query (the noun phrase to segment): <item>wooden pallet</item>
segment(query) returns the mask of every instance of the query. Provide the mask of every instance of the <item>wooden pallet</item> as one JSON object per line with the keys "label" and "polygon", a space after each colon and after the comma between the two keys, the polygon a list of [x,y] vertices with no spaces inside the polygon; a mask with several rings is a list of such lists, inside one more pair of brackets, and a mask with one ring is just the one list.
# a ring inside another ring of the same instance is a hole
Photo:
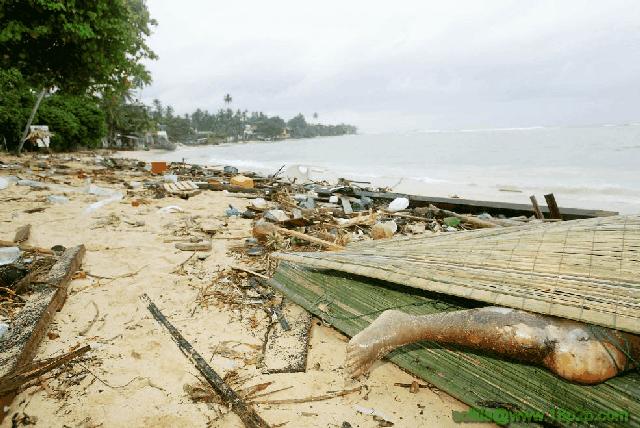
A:
{"label": "wooden pallet", "polygon": [[192,181],[180,181],[182,182],[170,183],[164,183],[164,188],[167,193],[172,194],[178,196],[182,198],[187,198],[195,195],[201,192],[197,184]]}

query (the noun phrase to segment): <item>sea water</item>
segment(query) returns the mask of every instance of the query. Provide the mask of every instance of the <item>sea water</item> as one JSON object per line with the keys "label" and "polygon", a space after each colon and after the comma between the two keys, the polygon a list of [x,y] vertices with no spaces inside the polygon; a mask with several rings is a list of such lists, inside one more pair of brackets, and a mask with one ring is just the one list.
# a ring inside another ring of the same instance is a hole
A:
{"label": "sea water", "polygon": [[[231,165],[243,169],[272,174],[282,166],[303,165],[310,167],[318,177],[333,179],[339,177],[370,182],[374,185],[387,186],[398,192],[438,196],[458,196],[463,198],[528,203],[530,195],[534,194],[543,205],[545,193],[554,193],[560,206],[612,210],[624,213],[640,213],[640,124],[569,127],[440,131],[417,131],[398,134],[364,134],[334,137],[193,147],[183,146],[173,152],[136,152],[135,156],[149,160],[172,160],[214,165]],[[121,155],[131,156],[130,152]]]}

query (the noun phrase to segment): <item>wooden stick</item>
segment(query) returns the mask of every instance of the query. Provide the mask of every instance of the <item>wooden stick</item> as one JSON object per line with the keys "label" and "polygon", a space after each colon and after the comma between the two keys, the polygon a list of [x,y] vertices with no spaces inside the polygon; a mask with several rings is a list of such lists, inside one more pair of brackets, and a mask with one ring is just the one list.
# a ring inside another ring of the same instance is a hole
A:
{"label": "wooden stick", "polygon": [[263,279],[268,280],[271,278],[265,275],[246,268],[240,266],[234,265],[230,265],[231,269],[232,269],[244,272],[259,277]]}
{"label": "wooden stick", "polygon": [[147,308],[155,319],[168,330],[174,340],[181,351],[188,357],[217,393],[227,404],[231,405],[232,410],[240,417],[246,427],[253,428],[267,428],[270,426],[255,411],[252,407],[245,402],[211,367],[173,325],[169,322],[156,305],[152,302],[147,294],[144,294],[140,297],[147,302]]}
{"label": "wooden stick", "polygon": [[274,226],[275,230],[280,233],[290,236],[298,238],[312,243],[318,244],[331,250],[344,250],[344,247],[337,244],[326,241],[303,233],[276,226]]}
{"label": "wooden stick", "polygon": [[[34,251],[43,254],[47,254],[51,255],[55,253],[52,250],[44,248],[39,247],[35,247],[27,244],[19,244],[18,247],[23,251]],[[16,242],[3,240],[0,240],[0,247],[12,247],[16,246]]]}
{"label": "wooden stick", "polygon": [[433,205],[429,205],[429,209],[435,213],[457,218],[464,222],[468,223],[481,228],[488,228],[499,227],[499,225],[493,222],[480,219],[471,216],[463,215],[450,211],[438,208]]}
{"label": "wooden stick", "polygon": [[79,356],[87,352],[91,349],[88,344],[82,347],[59,356],[40,361],[33,362],[24,367],[20,368],[17,372],[0,379],[0,394],[5,394],[16,390],[29,381],[45,374],[50,371],[67,363]]}
{"label": "wooden stick", "polygon": [[540,209],[535,195],[531,195],[530,198],[532,205],[535,217],[538,219],[544,219],[544,217]]}
{"label": "wooden stick", "polygon": [[27,224],[27,225],[22,226],[17,229],[13,240],[14,243],[21,243],[26,241],[29,239],[31,228],[31,224]]}
{"label": "wooden stick", "polygon": [[559,209],[554,196],[553,193],[552,193],[544,195],[552,219],[562,219],[562,216]]}
{"label": "wooden stick", "polygon": [[301,398],[286,399],[274,400],[255,400],[251,402],[254,404],[295,404],[311,402],[318,401],[322,401],[334,398],[347,395],[361,390],[363,386],[361,386],[350,389],[341,391],[333,392],[326,394],[317,396],[313,396]]}

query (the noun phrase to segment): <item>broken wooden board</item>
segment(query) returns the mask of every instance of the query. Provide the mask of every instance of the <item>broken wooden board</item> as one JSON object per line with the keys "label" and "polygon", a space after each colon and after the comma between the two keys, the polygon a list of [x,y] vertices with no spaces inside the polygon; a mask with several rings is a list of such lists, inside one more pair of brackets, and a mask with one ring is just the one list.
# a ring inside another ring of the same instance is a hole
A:
{"label": "broken wooden board", "polygon": [[306,371],[307,354],[312,315],[304,309],[298,305],[287,301],[283,306],[281,312],[289,327],[286,331],[280,322],[275,322],[268,335],[265,349],[263,362],[267,373],[291,373],[302,372]]}
{"label": "broken wooden board", "polygon": [[197,184],[192,181],[181,181],[174,183],[164,183],[163,188],[164,186],[165,191],[171,194],[181,197],[191,197],[201,192]]}
{"label": "broken wooden board", "polygon": [[[52,267],[47,276],[46,283],[36,288],[25,305],[12,321],[9,331],[0,339],[0,381],[12,376],[14,372],[32,361],[54,315],[63,305],[67,297],[68,285],[73,275],[79,268],[85,253],[84,244],[66,250]],[[5,415],[4,410],[14,398],[15,392],[0,397],[0,423]]]}

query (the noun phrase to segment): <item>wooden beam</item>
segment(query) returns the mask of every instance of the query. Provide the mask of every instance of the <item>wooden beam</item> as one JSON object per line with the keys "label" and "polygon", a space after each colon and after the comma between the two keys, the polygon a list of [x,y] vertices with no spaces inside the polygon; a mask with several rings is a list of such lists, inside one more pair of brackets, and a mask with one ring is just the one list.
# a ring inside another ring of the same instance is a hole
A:
{"label": "wooden beam", "polygon": [[544,195],[544,196],[547,203],[550,214],[552,219],[562,219],[563,217],[558,207],[554,196],[553,193],[552,193]]}
{"label": "wooden beam", "polygon": [[43,254],[47,254],[52,255],[55,253],[51,250],[46,248],[37,247],[22,243],[18,245],[16,242],[12,241],[0,240],[0,247],[12,247],[17,246],[23,251],[34,251]]}
{"label": "wooden beam", "polygon": [[238,415],[246,427],[253,428],[269,428],[268,423],[261,418],[250,405],[245,402],[222,378],[204,359],[172,324],[168,320],[155,304],[151,300],[148,295],[143,294],[142,299],[147,302],[147,307],[156,321],[166,328],[179,348],[192,362],[219,396],[230,406],[232,411]]}
{"label": "wooden beam", "polygon": [[541,211],[539,206],[535,195],[531,195],[530,198],[535,217],[538,219],[544,219],[544,216]]}
{"label": "wooden beam", "polygon": [[[530,216],[534,214],[530,204],[523,204],[489,201],[482,201],[465,199],[434,197],[402,194],[398,193],[374,192],[355,190],[353,196],[366,196],[374,199],[390,201],[398,197],[407,197],[410,201],[410,207],[414,207],[429,206],[431,203],[439,208],[450,210],[460,214],[479,214],[485,212],[495,216],[502,214],[511,217],[515,217],[523,215]],[[568,220],[598,217],[611,216],[619,214],[618,212],[599,210],[595,210],[572,208],[559,208],[563,219]],[[540,207],[542,213],[548,213],[549,209],[546,207]],[[324,195],[323,191],[318,191],[318,193]]]}
{"label": "wooden beam", "polygon": [[[0,355],[0,379],[4,379],[32,361],[43,338],[54,316],[55,312],[61,309],[67,297],[68,285],[74,273],[79,269],[85,253],[84,244],[66,250],[50,270],[45,283],[37,287],[28,301],[12,321],[10,329],[0,340],[0,347],[3,351]],[[5,415],[4,408],[9,406],[16,393],[10,393],[0,397],[0,424]]]}

